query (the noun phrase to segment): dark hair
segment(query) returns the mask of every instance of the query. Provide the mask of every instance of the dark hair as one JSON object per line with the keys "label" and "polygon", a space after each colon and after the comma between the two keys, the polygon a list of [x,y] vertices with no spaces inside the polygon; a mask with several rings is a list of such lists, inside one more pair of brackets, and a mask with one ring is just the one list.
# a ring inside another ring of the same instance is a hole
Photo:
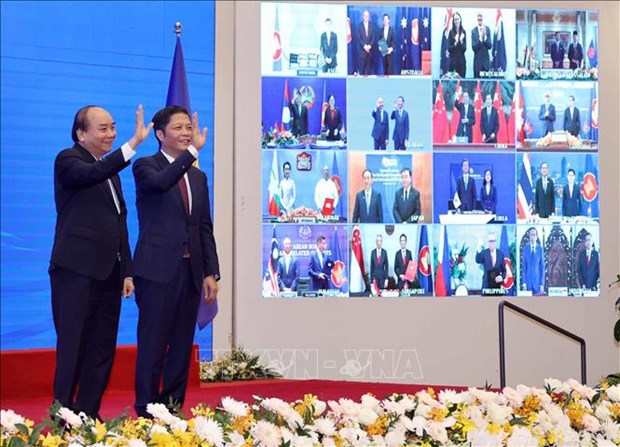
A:
{"label": "dark hair", "polygon": [[95,105],[88,105],[79,109],[75,114],[71,134],[72,142],[77,143],[79,140],[77,134],[77,130],[88,131],[88,125],[87,114],[90,109],[100,107]]}
{"label": "dark hair", "polygon": [[574,101],[575,99],[573,95],[571,95],[569,96],[569,100],[570,100]]}
{"label": "dark hair", "polygon": [[400,173],[402,174],[403,173],[406,171],[408,172],[410,176],[412,175],[411,172],[410,168],[406,167],[402,169],[401,169]]}
{"label": "dark hair", "polygon": [[325,21],[325,23],[329,22],[330,23],[333,21],[329,18],[326,18]]}
{"label": "dark hair", "polygon": [[569,168],[567,172],[567,173],[571,173],[571,171],[574,175],[576,174],[574,169],[573,168]]}
{"label": "dark hair", "polygon": [[397,99],[401,99],[404,103],[405,101],[405,100],[403,96],[398,96]]}
{"label": "dark hair", "polygon": [[461,168],[466,161],[469,165],[469,160],[466,158],[464,158],[461,163]]}
{"label": "dark hair", "polygon": [[325,236],[324,235],[320,235],[320,237],[319,235],[316,241],[317,243],[318,244],[324,240],[326,240]]}
{"label": "dark hair", "polygon": [[574,35],[578,35],[578,31],[575,30],[575,32],[574,30],[572,34]]}
{"label": "dark hair", "polygon": [[362,178],[366,172],[369,172],[371,176],[372,179],[373,175],[373,174],[371,170],[369,169],[364,169],[364,171],[362,173]]}
{"label": "dark hair", "polygon": [[451,28],[450,32],[453,36],[456,35],[456,26],[454,20],[454,19],[457,15],[460,21],[460,30],[462,30],[464,31],[463,27],[462,18],[460,14],[461,13],[455,12],[453,15],[452,27]]}
{"label": "dark hair", "polygon": [[406,241],[407,239],[407,238],[406,234],[402,233],[399,237],[399,241],[404,237]]}
{"label": "dark hair", "polygon": [[292,169],[291,166],[290,162],[286,161],[283,165],[283,170],[285,169],[288,164],[289,169]]}
{"label": "dark hair", "polygon": [[390,17],[389,14],[385,14],[381,17],[383,18],[387,17],[389,21]]}
{"label": "dark hair", "polygon": [[191,117],[189,113],[185,108],[175,105],[171,106],[168,106],[160,110],[154,115],[152,119],[154,132],[158,141],[159,146],[161,149],[161,142],[157,136],[156,132],[160,130],[164,131],[165,127],[169,124],[170,120],[173,115],[181,113],[185,114],[189,117],[191,122]]}
{"label": "dark hair", "polygon": [[483,176],[483,185],[487,184],[486,183],[486,179],[485,179],[487,171],[488,172],[491,174],[491,179],[489,183],[491,185],[493,185],[493,174],[491,170],[490,169],[486,169]]}

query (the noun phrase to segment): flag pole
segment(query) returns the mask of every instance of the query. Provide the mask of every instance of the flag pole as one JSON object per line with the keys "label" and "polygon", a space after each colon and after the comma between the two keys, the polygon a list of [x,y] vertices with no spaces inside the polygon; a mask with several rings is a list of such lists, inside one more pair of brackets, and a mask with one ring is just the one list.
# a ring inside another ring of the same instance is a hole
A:
{"label": "flag pole", "polygon": [[180,22],[175,22],[174,26],[175,28],[175,33],[178,38],[181,34],[182,32],[182,23]]}

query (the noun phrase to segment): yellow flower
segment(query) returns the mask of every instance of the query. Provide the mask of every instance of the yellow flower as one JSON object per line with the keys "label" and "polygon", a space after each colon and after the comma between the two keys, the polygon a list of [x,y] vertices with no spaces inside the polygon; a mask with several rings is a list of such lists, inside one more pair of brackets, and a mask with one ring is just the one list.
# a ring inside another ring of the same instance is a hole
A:
{"label": "yellow flower", "polygon": [[56,435],[52,435],[51,433],[47,433],[47,435],[43,438],[42,439],[42,447],[56,447],[63,446],[67,444],[60,436]]}
{"label": "yellow flower", "polygon": [[149,445],[153,446],[162,447],[180,447],[172,435],[168,433],[156,432],[151,435],[151,439]]}
{"label": "yellow flower", "polygon": [[195,434],[191,432],[185,432],[178,430],[173,430],[173,434],[174,438],[178,443],[179,446],[186,447],[190,447],[196,445],[199,441],[194,442]]}
{"label": "yellow flower", "polygon": [[448,409],[441,407],[437,408],[432,408],[429,413],[430,419],[440,422],[443,421],[448,414]]}
{"label": "yellow flower", "polygon": [[230,429],[238,432],[238,433],[243,435],[245,433],[250,429],[254,421],[254,415],[250,414],[244,417],[237,417],[230,423],[229,427]]}
{"label": "yellow flower", "polygon": [[435,391],[432,387],[428,387],[426,391],[432,398],[436,400],[437,399],[437,395]]}
{"label": "yellow flower", "polygon": [[472,421],[466,418],[462,417],[457,420],[457,422],[454,427],[456,431],[457,430],[460,431],[464,434],[476,427],[476,424]]}
{"label": "yellow flower", "polygon": [[246,440],[242,447],[253,447],[253,439],[250,435]]}
{"label": "yellow flower", "polygon": [[584,428],[583,421],[583,417],[586,412],[584,408],[579,404],[575,402],[571,402],[568,406],[566,413],[570,420],[572,427],[577,430],[581,430]]}
{"label": "yellow flower", "polygon": [[498,434],[500,433],[502,429],[499,425],[491,423],[488,423],[487,426],[487,431],[492,434]]}
{"label": "yellow flower", "polygon": [[538,413],[542,408],[540,401],[538,397],[530,394],[531,395],[526,396],[522,405],[514,411],[516,415],[523,417],[529,417],[533,413]]}
{"label": "yellow flower", "polygon": [[192,413],[194,417],[201,416],[205,416],[203,417],[209,418],[213,417],[215,415],[215,411],[211,408],[202,403],[199,403],[199,404],[191,409],[191,413]]}
{"label": "yellow flower", "polygon": [[369,436],[378,435],[384,435],[387,427],[388,423],[387,417],[384,415],[380,415],[373,424],[371,424],[366,427],[366,431]]}
{"label": "yellow flower", "polygon": [[108,430],[107,431],[107,427],[105,424],[98,420],[95,421],[95,426],[96,440],[97,442],[101,442]]}
{"label": "yellow flower", "polygon": [[503,431],[509,435],[511,435],[513,431],[513,426],[508,422],[506,422],[503,426]]}

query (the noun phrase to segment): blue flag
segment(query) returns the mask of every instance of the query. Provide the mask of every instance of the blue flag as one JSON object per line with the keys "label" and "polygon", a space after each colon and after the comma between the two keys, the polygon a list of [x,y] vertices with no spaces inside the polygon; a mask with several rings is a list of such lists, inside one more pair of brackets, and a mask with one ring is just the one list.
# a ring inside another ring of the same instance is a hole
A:
{"label": "blue flag", "polygon": [[440,53],[440,75],[442,76],[448,73],[450,68],[450,58],[448,50],[449,48],[449,35],[452,25],[452,8],[447,8],[445,17],[444,22],[444,26],[442,34],[441,48]]}
{"label": "blue flag", "polygon": [[505,295],[515,296],[516,292],[514,272],[514,269],[511,256],[510,247],[508,243],[507,226],[503,224],[502,229],[500,244],[500,250],[504,255],[504,261],[506,272],[503,284],[503,286],[506,290]]}
{"label": "blue flag", "polygon": [[416,7],[408,7],[408,20],[410,29],[409,36],[410,51],[411,59],[410,68],[414,70],[421,70],[422,55],[420,43],[420,22],[419,15],[422,8]]}
{"label": "blue flag", "polygon": [[342,180],[339,175],[339,172],[337,160],[336,151],[334,151],[332,168],[331,173],[331,178],[337,186],[338,190],[339,199],[334,211],[337,216],[342,217],[346,216],[343,205],[344,198],[342,192]]}
{"label": "blue flag", "polygon": [[401,32],[400,35],[401,41],[400,45],[401,63],[401,70],[407,70],[411,68],[411,65],[409,51],[410,44],[409,43],[409,34],[408,21],[407,10],[410,8],[404,7],[401,8],[401,13],[398,24],[396,26],[400,27]]}
{"label": "blue flag", "polygon": [[506,71],[507,63],[504,30],[501,9],[497,9],[497,14],[492,51],[493,57],[493,69],[497,71]]}
{"label": "blue flag", "polygon": [[346,263],[340,245],[338,235],[338,227],[334,227],[332,257],[334,262],[334,266],[332,270],[332,274],[330,280],[331,284],[336,288],[342,291],[345,287],[346,281],[346,268],[345,270]]}
{"label": "blue flag", "polygon": [[282,71],[282,51],[281,38],[279,28],[279,13],[278,6],[276,3],[275,8],[275,20],[273,36],[273,53],[272,57],[273,61],[273,71],[276,72]]}
{"label": "blue flag", "polygon": [[592,68],[597,67],[598,63],[598,59],[597,50],[592,39],[589,46],[587,53],[587,54],[589,61],[590,68]]}
{"label": "blue flag", "polygon": [[582,182],[582,194],[584,199],[582,202],[582,214],[586,216],[595,217],[599,217],[598,175],[598,168],[596,163],[594,162],[592,154],[587,154],[586,157],[585,170]]}
{"label": "blue flag", "polygon": [[420,286],[424,290],[426,294],[432,294],[433,290],[432,265],[428,240],[427,228],[426,224],[421,226],[418,256],[418,270],[417,274]]}
{"label": "blue flag", "polygon": [[420,35],[419,39],[422,51],[427,51],[431,50],[431,7],[421,7],[419,16],[420,18],[419,24],[420,30]]}
{"label": "blue flag", "polygon": [[191,115],[191,108],[184,58],[180,36],[177,36],[175,49],[169,84],[166,106],[176,105],[185,108]]}

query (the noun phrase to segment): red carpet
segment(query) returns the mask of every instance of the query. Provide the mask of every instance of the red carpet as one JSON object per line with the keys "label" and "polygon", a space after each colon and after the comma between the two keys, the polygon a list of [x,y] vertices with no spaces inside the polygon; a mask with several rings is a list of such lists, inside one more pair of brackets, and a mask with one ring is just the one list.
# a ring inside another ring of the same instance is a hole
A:
{"label": "red carpet", "polygon": [[[196,349],[190,369],[189,386],[183,411],[186,415],[190,415],[190,409],[199,403],[204,403],[210,406],[218,405],[222,397],[227,396],[250,403],[255,395],[263,397],[277,397],[289,402],[303,398],[304,394],[310,393],[325,401],[344,397],[358,400],[364,393],[372,393],[378,398],[382,398],[392,393],[414,393],[428,386],[418,385],[333,381],[325,380],[266,380],[237,382],[200,384],[198,375],[199,371],[198,355]],[[27,350],[23,351],[1,351],[0,356],[1,381],[0,409],[11,409],[24,416],[37,422],[47,417],[47,410],[52,402],[52,390],[55,355],[54,350]],[[135,362],[135,346],[119,346],[117,350],[115,361],[107,392],[104,396],[100,413],[103,418],[108,419],[125,413],[135,416],[133,409]],[[446,387],[434,387],[438,390]]]}

